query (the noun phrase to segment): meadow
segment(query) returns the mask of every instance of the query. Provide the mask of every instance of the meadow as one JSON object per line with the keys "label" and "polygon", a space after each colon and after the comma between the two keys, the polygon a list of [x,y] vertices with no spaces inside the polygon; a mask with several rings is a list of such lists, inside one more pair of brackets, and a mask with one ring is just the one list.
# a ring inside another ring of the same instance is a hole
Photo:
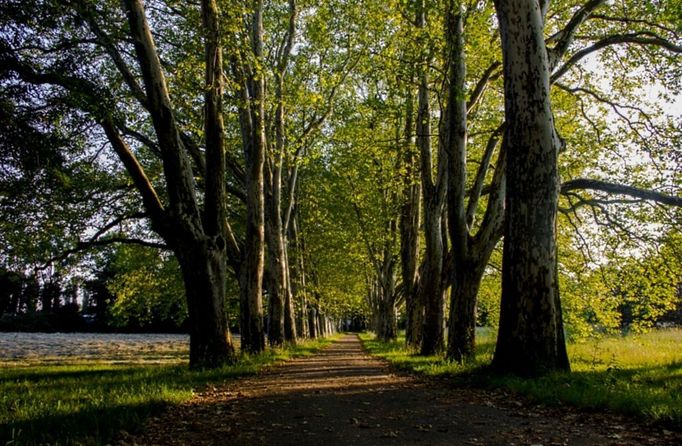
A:
{"label": "meadow", "polygon": [[[310,355],[331,342],[332,338],[303,342],[283,349],[269,350],[257,356],[244,356],[238,364],[215,370],[194,371],[189,369],[186,360],[177,358],[159,363],[157,352],[139,350],[134,359],[127,353],[129,361],[85,359],[70,356],[60,364],[52,357],[43,365],[35,358],[27,363],[25,359],[13,363],[6,361],[0,365],[0,446],[48,444],[54,445],[91,444],[107,444],[114,438],[139,431],[147,418],[159,413],[163,408],[186,401],[196,393],[211,386],[219,386],[238,377],[253,374],[272,364],[294,357]],[[151,362],[145,361],[150,353],[153,357]]]}
{"label": "meadow", "polygon": [[386,359],[399,369],[431,376],[443,376],[463,385],[504,388],[526,396],[535,401],[545,404],[568,404],[585,409],[599,411],[607,410],[637,417],[646,422],[655,422],[674,429],[682,429],[682,328],[658,330],[643,334],[615,335],[569,343],[568,347],[572,373],[556,373],[541,378],[527,379],[492,374],[487,369],[494,351],[494,334],[484,331],[478,340],[476,358],[470,362],[462,364],[447,361],[439,356],[420,357],[405,347],[404,338],[400,337],[395,342],[385,343],[377,341],[372,334],[361,334],[362,342],[371,353]]}

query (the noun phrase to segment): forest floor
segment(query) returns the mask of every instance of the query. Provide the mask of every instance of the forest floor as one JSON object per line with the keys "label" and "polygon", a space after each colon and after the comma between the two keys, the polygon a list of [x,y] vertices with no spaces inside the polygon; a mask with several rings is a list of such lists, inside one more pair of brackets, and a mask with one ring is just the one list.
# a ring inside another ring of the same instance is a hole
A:
{"label": "forest floor", "polygon": [[386,362],[366,354],[357,336],[346,335],[316,355],[292,360],[271,368],[256,376],[238,380],[224,386],[207,389],[188,402],[170,407],[161,415],[149,420],[142,436],[124,435],[118,439],[120,445],[203,445],[220,444],[243,445],[408,445],[413,444],[436,445],[599,445],[603,446],[638,445],[682,445],[682,434],[653,425],[644,425],[626,417],[604,413],[587,412],[565,406],[547,407],[532,403],[508,392],[457,387],[442,379],[429,379],[395,371]]}

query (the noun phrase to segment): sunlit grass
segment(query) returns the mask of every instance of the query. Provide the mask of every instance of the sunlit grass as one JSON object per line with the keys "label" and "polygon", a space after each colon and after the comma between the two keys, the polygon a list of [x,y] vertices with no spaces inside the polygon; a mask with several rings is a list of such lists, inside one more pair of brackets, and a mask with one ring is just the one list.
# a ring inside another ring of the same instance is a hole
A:
{"label": "sunlit grass", "polygon": [[392,343],[382,343],[375,340],[372,334],[364,334],[360,337],[369,351],[390,361],[398,368],[428,375],[445,376],[462,383],[486,386],[497,386],[513,390],[545,404],[559,404],[566,403],[593,410],[611,410],[663,423],[678,428],[682,427],[682,335],[682,329],[667,329],[639,335],[611,336],[568,345],[573,372],[552,374],[541,378],[528,379],[490,374],[485,367],[490,363],[494,349],[494,337],[490,332],[479,337],[475,359],[465,364],[448,362],[439,356],[421,357],[405,348],[403,337]]}
{"label": "sunlit grass", "polygon": [[373,354],[388,360],[398,369],[436,376],[443,375],[451,375],[459,379],[469,378],[469,374],[489,364],[494,350],[494,334],[487,330],[479,331],[475,358],[462,364],[457,362],[447,361],[440,355],[422,356],[416,352],[405,347],[404,333],[401,333],[397,340],[392,342],[379,342],[372,333],[361,333],[360,337],[365,347]]}
{"label": "sunlit grass", "polygon": [[80,364],[33,366],[0,366],[0,445],[39,444],[105,444],[116,434],[123,430],[129,432],[139,430],[144,420],[169,404],[176,404],[190,399],[194,393],[208,386],[219,385],[237,377],[254,373],[274,363],[294,357],[310,355],[331,342],[331,338],[304,342],[282,349],[270,350],[260,355],[243,357],[238,364],[215,370],[195,371],[189,370],[186,364],[136,365],[120,365],[103,362],[84,361]]}
{"label": "sunlit grass", "polygon": [[665,365],[682,360],[682,329],[662,329],[643,334],[632,334],[625,336],[610,336],[577,343],[569,344],[569,352],[573,369],[577,371],[591,370],[595,368],[637,368],[642,366]]}

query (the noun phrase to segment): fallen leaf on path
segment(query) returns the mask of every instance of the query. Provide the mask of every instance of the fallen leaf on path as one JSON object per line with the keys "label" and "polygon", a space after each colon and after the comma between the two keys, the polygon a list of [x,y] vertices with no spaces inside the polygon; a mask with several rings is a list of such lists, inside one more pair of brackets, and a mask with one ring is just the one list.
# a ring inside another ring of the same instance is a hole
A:
{"label": "fallen leaf on path", "polygon": [[397,438],[399,434],[399,432],[397,431],[387,431],[382,434],[382,438]]}

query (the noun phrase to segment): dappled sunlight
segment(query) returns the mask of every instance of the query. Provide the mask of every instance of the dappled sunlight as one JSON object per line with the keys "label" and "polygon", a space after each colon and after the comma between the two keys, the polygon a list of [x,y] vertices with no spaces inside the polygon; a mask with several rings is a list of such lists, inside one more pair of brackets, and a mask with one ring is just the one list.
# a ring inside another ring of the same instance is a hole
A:
{"label": "dappled sunlight", "polygon": [[628,429],[628,440],[636,439],[635,444],[648,435],[630,427],[624,428],[622,419],[600,419],[598,431],[590,424],[594,416],[577,423],[582,415],[565,408],[556,411],[535,407],[504,393],[456,387],[439,380],[420,380],[411,375],[394,373],[387,363],[365,354],[355,336],[350,335],[313,357],[292,360],[256,377],[247,378],[223,387],[211,387],[198,394],[192,401],[173,407],[164,416],[151,420],[142,436],[127,438],[125,444],[183,445],[187,444],[290,445],[351,444],[356,445],[411,444],[447,445],[458,444],[504,445],[519,444],[608,444],[609,435]]}
{"label": "dappled sunlight", "polygon": [[300,358],[282,365],[274,372],[263,377],[245,387],[251,397],[256,397],[262,394],[272,395],[283,395],[302,391],[311,392],[319,392],[334,389],[352,390],[356,391],[364,389],[370,391],[379,386],[401,380],[375,360],[368,360],[367,356],[357,349],[357,342],[344,338],[314,357]]}

